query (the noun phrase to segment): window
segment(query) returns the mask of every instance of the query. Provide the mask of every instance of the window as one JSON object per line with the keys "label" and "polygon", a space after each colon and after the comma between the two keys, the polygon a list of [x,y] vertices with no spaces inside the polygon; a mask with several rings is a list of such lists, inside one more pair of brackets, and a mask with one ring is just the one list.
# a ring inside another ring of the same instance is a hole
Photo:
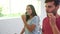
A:
{"label": "window", "polygon": [[0,14],[1,12],[0,17],[18,17],[25,13],[26,11],[26,7],[28,4],[32,4],[35,8],[38,15],[42,14],[41,13],[40,5],[41,5],[39,0],[0,0]]}

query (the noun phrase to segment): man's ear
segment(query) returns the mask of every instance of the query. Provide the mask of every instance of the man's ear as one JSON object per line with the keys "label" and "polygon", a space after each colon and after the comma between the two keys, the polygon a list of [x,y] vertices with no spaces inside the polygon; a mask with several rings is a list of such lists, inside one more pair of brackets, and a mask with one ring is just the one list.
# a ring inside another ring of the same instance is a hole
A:
{"label": "man's ear", "polygon": [[57,8],[56,9],[58,10],[59,9],[59,5],[55,7]]}

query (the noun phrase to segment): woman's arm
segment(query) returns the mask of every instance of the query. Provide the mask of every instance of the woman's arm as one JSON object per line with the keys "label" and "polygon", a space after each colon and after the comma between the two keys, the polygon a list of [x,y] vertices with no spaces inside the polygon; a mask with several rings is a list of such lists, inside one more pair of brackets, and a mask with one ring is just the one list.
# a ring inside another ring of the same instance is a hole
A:
{"label": "woman's arm", "polygon": [[25,30],[24,28],[23,28],[20,34],[23,34]]}
{"label": "woman's arm", "polygon": [[35,26],[33,23],[30,27],[29,23],[28,25],[26,21],[26,16],[24,15],[22,15],[22,17],[25,27],[31,32],[34,30]]}
{"label": "woman's arm", "polygon": [[25,24],[25,25],[30,32],[31,32],[35,29],[35,25],[33,23],[31,26],[26,23]]}

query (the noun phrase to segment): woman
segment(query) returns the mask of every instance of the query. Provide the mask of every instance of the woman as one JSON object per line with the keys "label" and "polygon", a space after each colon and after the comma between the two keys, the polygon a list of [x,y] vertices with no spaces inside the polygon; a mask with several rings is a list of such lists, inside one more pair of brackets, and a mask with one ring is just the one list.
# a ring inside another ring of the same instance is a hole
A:
{"label": "woman", "polygon": [[26,11],[25,15],[22,15],[22,18],[24,23],[24,27],[21,33],[22,34],[25,32],[25,34],[38,34],[39,29],[38,24],[39,26],[39,18],[36,13],[34,8],[33,5],[28,5],[26,9]]}

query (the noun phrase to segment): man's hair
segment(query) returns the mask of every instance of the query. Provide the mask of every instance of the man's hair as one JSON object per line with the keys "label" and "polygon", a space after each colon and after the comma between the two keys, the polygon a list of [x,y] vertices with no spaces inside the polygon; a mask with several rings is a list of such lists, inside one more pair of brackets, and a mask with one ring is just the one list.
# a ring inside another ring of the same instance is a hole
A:
{"label": "man's hair", "polygon": [[45,3],[51,2],[55,2],[54,3],[55,6],[59,5],[60,0],[59,2],[59,0],[45,0]]}

